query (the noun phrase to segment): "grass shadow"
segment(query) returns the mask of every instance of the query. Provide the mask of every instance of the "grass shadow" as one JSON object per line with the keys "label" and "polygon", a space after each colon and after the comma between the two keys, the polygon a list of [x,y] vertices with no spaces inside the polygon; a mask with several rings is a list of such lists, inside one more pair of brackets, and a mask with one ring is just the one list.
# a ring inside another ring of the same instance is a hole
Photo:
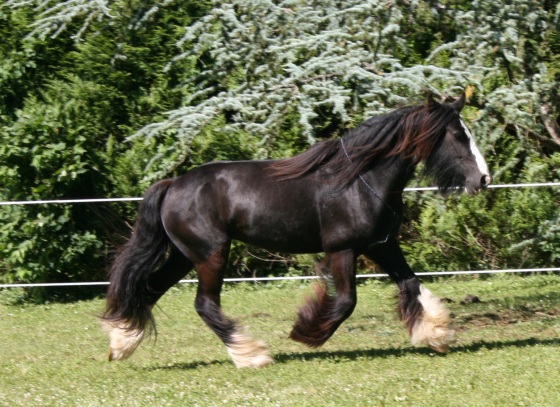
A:
{"label": "grass shadow", "polygon": [[157,365],[148,366],[136,367],[137,370],[148,371],[148,372],[155,371],[178,370],[195,370],[200,368],[204,368],[214,366],[225,366],[233,363],[228,359],[223,359],[221,360],[205,361],[183,362],[172,363],[168,363],[164,365]]}
{"label": "grass shadow", "polygon": [[[348,351],[343,350],[339,351],[312,351],[285,353],[280,353],[273,355],[275,364],[286,364],[295,361],[310,361],[318,359],[339,362],[351,361],[363,359],[374,359],[394,357],[405,357],[409,355],[422,355],[432,357],[446,357],[448,354],[438,354],[428,348],[385,348]],[[509,348],[522,348],[540,345],[547,346],[556,346],[560,345],[560,338],[552,339],[546,339],[529,338],[525,339],[500,341],[479,341],[459,346],[453,347],[450,355],[458,353],[470,353],[478,351],[482,349],[493,350],[497,350]],[[145,371],[174,370],[191,370],[208,367],[222,365],[233,365],[231,361],[226,359],[203,362],[199,361],[186,363],[175,363],[163,365],[156,365],[140,368]]]}
{"label": "grass shadow", "polygon": [[545,339],[529,338],[525,339],[504,341],[479,341],[468,344],[452,347],[450,354],[443,354],[437,353],[428,348],[397,348],[373,349],[350,351],[322,351],[294,353],[287,354],[283,353],[275,355],[275,363],[286,363],[297,360],[331,359],[350,360],[383,358],[394,357],[404,357],[408,355],[426,355],[432,357],[445,357],[457,353],[471,353],[482,349],[495,350],[510,348],[521,348],[539,345],[550,346],[556,346],[560,345],[560,339]]}
{"label": "grass shadow", "polygon": [[556,346],[560,345],[560,338],[543,339],[533,338],[528,338],[524,339],[521,339],[505,341],[479,341],[464,345],[455,347],[452,348],[452,352],[471,353],[481,349],[498,350],[508,348],[522,348],[540,345],[547,346]]}

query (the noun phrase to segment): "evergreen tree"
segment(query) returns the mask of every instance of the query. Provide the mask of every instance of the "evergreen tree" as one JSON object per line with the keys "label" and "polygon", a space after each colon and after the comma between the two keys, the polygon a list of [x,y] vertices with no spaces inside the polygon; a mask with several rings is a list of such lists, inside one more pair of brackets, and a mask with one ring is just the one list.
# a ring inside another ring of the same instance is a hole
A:
{"label": "evergreen tree", "polygon": [[[102,16],[94,9],[91,14],[80,14],[80,2],[39,2],[36,9],[24,2],[0,9],[0,17],[3,21],[1,34],[7,57],[0,61],[0,95],[5,95],[1,100],[0,131],[0,200],[68,199],[93,197],[140,195],[146,185],[138,185],[144,168],[159,147],[154,144],[126,143],[125,138],[139,127],[157,118],[161,111],[179,106],[184,94],[176,88],[190,72],[187,64],[181,63],[163,74],[163,67],[172,56],[169,52],[177,40],[178,21],[183,24],[202,10],[198,2],[179,6],[167,3],[167,13],[155,13],[156,7],[140,2],[122,2]],[[31,281],[104,280],[105,266],[114,245],[129,233],[125,221],[136,213],[137,205],[76,205],[6,206],[0,212],[0,267],[3,281]],[[71,13],[63,10],[69,3],[78,9]],[[83,2],[85,12],[92,4]]]}
{"label": "evergreen tree", "polygon": [[[182,108],[170,111],[166,120],[146,126],[132,137],[158,137],[172,132],[178,143],[188,148],[180,159],[186,160],[190,144],[210,126],[213,132],[246,133],[259,137],[254,158],[291,154],[323,137],[356,125],[365,117],[381,113],[399,104],[406,103],[428,90],[444,94],[458,94],[470,81],[466,70],[448,69],[416,61],[410,56],[416,52],[403,27],[420,24],[414,19],[423,15],[416,7],[377,1],[284,1],[280,2],[239,0],[225,3],[214,1],[212,10],[193,25],[186,27],[186,33],[177,45],[181,51],[167,67],[186,59],[198,61],[201,75],[193,79],[194,91]],[[301,141],[293,148],[283,148],[282,137],[283,129],[296,126]],[[162,176],[178,163],[162,155],[161,160],[170,163],[149,175],[156,178]],[[405,66],[402,59],[409,59],[415,62]]]}

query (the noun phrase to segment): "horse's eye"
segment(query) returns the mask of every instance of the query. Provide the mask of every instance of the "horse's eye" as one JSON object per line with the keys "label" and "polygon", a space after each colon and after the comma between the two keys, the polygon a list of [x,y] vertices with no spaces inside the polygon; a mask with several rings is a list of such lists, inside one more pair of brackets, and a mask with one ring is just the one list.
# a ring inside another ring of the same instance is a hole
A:
{"label": "horse's eye", "polygon": [[453,136],[459,141],[463,142],[468,141],[468,138],[464,131],[457,131],[453,133]]}

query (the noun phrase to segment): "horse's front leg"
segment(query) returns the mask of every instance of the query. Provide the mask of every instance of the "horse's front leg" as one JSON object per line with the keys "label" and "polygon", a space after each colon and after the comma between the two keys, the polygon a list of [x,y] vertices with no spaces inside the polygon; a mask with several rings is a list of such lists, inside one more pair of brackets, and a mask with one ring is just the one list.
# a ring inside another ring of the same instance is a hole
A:
{"label": "horse's front leg", "polygon": [[449,345],[455,341],[455,332],[450,326],[450,315],[448,310],[438,297],[434,296],[428,289],[423,286],[408,265],[396,240],[390,239],[387,243],[370,247],[364,254],[379,265],[392,279],[397,285],[399,289],[399,304],[398,309],[401,319],[406,325],[411,336],[412,345],[427,345],[438,352],[445,353],[449,351]]}
{"label": "horse's front leg", "polygon": [[[290,335],[291,339],[301,342],[311,347],[319,347],[327,341],[341,324],[345,320],[352,314],[357,301],[355,276],[356,272],[356,256],[352,249],[333,253],[327,253],[325,259],[321,265],[327,275],[328,280],[315,286],[316,295],[309,298],[299,311],[298,318]],[[335,292],[328,292],[332,283]]]}

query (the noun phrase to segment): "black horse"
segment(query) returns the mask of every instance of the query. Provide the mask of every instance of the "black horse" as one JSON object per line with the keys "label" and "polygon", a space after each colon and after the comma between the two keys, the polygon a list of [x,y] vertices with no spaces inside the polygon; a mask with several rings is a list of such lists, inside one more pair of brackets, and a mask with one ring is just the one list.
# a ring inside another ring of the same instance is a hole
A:
{"label": "black horse", "polygon": [[316,294],[301,308],[290,337],[312,347],[320,347],[352,313],[356,304],[356,260],[361,254],[372,260],[388,274],[399,288],[399,312],[411,335],[413,344],[426,344],[438,351],[446,353],[455,333],[448,325],[450,318],[446,307],[421,284],[405,260],[396,238],[403,210],[402,192],[418,164],[424,162],[425,171],[443,191],[463,190],[472,194],[484,189],[491,181],[487,166],[460,114],[466,100],[464,95],[450,104],[439,104],[430,97],[424,105],[405,107],[366,121],[343,138],[320,142],[301,154],[287,159],[262,161],[216,162],[201,166],[179,177],[160,181],[147,190],[131,237],[112,264],[104,321],[105,329],[110,337],[110,360],[123,359],[131,355],[143,339],[155,326],[151,310],[160,297],[194,267],[199,278],[195,306],[197,313],[225,344],[237,367],[260,367],[272,361],[264,344],[247,336],[242,328],[223,314],[220,305],[220,295],[232,238],[274,251],[293,253],[326,253],[319,269],[325,274],[324,282],[316,287]]}

